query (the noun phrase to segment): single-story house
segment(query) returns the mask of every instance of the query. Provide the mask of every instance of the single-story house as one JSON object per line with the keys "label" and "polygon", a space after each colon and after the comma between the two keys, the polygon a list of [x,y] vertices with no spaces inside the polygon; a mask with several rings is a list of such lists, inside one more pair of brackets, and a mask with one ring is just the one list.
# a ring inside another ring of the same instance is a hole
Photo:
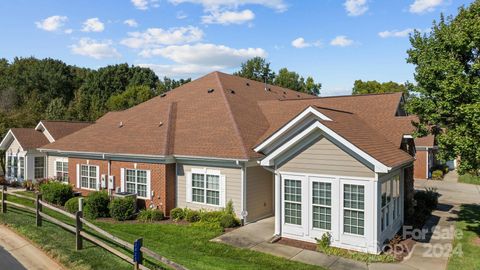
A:
{"label": "single-story house", "polygon": [[0,150],[5,150],[5,173],[6,179],[16,181],[44,179],[42,178],[58,176],[65,181],[68,181],[68,157],[62,157],[47,159],[47,155],[37,150],[42,146],[53,142],[63,137],[79,130],[91,124],[83,122],[51,121],[40,121],[35,128],[13,128],[9,130],[0,143]]}
{"label": "single-story house", "polygon": [[93,190],[107,189],[111,194],[122,192],[133,193],[149,207],[162,209],[167,215],[173,207],[186,207],[196,209],[220,209],[232,200],[236,214],[246,222],[252,222],[275,215],[275,232],[277,236],[312,242],[326,232],[332,234],[332,246],[373,253],[379,253],[384,242],[393,237],[403,224],[405,208],[413,194],[413,169],[415,146],[412,136],[411,118],[402,109],[403,98],[401,93],[353,96],[327,97],[322,98],[218,72],[214,72],[129,109],[122,111],[108,113],[94,123],[39,148],[48,158],[67,157],[69,181],[79,191],[85,194]]}

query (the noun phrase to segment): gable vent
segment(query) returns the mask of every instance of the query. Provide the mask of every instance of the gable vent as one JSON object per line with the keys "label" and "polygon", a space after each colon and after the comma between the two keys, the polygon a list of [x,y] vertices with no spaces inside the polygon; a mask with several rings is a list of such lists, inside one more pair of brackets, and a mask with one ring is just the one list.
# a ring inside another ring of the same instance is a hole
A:
{"label": "gable vent", "polygon": [[215,91],[213,90],[215,89],[211,88],[207,90],[208,93],[212,93]]}

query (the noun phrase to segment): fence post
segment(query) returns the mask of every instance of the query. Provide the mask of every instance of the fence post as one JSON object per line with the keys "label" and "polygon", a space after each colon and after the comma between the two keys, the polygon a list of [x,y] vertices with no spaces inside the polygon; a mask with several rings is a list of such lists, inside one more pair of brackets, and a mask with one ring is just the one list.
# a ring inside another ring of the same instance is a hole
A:
{"label": "fence post", "polygon": [[78,199],[78,211],[83,212],[83,199],[84,198],[80,197]]}
{"label": "fence post", "polygon": [[77,211],[76,214],[76,250],[78,251],[83,249],[83,237],[81,236],[81,232],[83,228],[83,225],[81,219],[83,216],[83,212],[81,211]]}
{"label": "fence post", "polygon": [[6,204],[7,197],[7,193],[5,192],[6,188],[5,184],[4,186],[3,184],[1,189],[2,195],[2,199],[1,203],[2,207],[2,213],[6,213],[7,211],[7,202]]}
{"label": "fence post", "polygon": [[133,253],[134,257],[133,259],[134,263],[134,270],[140,270],[139,265],[142,265],[143,263],[143,254],[141,250],[143,243],[143,238],[138,238],[134,243],[134,249]]}
{"label": "fence post", "polygon": [[41,204],[42,194],[38,194],[37,192],[36,197],[36,226],[38,227],[42,226],[42,217],[40,216],[40,212],[42,212],[42,206]]}

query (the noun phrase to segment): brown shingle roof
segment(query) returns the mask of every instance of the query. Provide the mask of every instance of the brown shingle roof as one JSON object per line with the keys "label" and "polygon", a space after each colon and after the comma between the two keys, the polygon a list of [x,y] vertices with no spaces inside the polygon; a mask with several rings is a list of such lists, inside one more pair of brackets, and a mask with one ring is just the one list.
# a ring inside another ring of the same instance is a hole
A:
{"label": "brown shingle roof", "polygon": [[88,126],[92,124],[91,122],[86,122],[64,121],[42,120],[41,122],[55,140],[57,140],[68,135]]}
{"label": "brown shingle roof", "polygon": [[[248,159],[262,157],[261,153],[257,153],[252,149],[260,140],[265,138],[310,105],[337,109],[352,112],[348,114],[325,109],[325,113],[335,121],[326,124],[352,143],[361,146],[373,156],[381,157],[386,163],[392,164],[403,158],[407,159],[398,148],[396,134],[387,139],[387,132],[380,132],[390,124],[389,129],[396,129],[390,123],[377,124],[376,121],[383,121],[387,115],[389,119],[394,119],[400,95],[396,94],[379,95],[376,100],[365,102],[370,99],[358,96],[352,99],[346,97],[328,98],[318,98],[291,90],[269,85],[267,87],[262,83],[218,72],[214,72],[187,84],[181,86],[167,93],[165,97],[160,96],[124,111],[108,113],[94,123],[43,148],[60,150],[127,154],[166,155]],[[357,104],[353,101],[359,99],[363,101]],[[369,119],[364,117],[370,113]],[[354,134],[348,130],[355,130]]]}
{"label": "brown shingle roof", "polygon": [[46,137],[45,137],[41,131],[36,131],[35,129],[31,128],[12,128],[11,131],[18,142],[22,147],[25,151],[32,149],[38,148],[44,145],[49,143],[49,142]]}

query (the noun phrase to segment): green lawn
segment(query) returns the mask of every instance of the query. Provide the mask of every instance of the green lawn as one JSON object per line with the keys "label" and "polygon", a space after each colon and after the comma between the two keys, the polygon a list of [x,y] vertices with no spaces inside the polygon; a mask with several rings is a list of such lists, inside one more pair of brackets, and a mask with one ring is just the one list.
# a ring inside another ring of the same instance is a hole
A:
{"label": "green lawn", "polygon": [[466,173],[468,174],[460,175],[457,181],[462,183],[473,184],[480,185],[480,176],[476,176]]}
{"label": "green lawn", "polygon": [[462,205],[456,225],[456,229],[462,231],[463,235],[455,239],[454,245],[457,249],[461,248],[461,252],[455,252],[455,249],[449,260],[448,269],[451,270],[476,269],[480,269],[480,217],[480,205]]}
{"label": "green lawn", "polygon": [[[220,230],[198,225],[154,224],[126,223],[112,223],[95,221],[95,224],[123,239],[132,242],[139,237],[143,237],[145,246],[162,255],[190,269],[286,269],[322,270],[323,268],[291,261],[278,257],[262,253],[211,242],[209,240],[221,234]],[[40,228],[35,227],[34,214],[26,214],[22,211],[10,211],[5,215],[0,214],[0,222],[8,224],[55,256],[70,269],[77,265],[81,265],[81,269],[131,269],[131,266],[100,248],[88,244],[86,249],[76,254],[74,248],[74,236],[69,232],[62,230],[58,226],[44,222],[44,226]],[[49,214],[73,225],[71,220],[51,211],[45,210]],[[9,196],[9,200],[26,204],[34,205],[30,202]]]}

